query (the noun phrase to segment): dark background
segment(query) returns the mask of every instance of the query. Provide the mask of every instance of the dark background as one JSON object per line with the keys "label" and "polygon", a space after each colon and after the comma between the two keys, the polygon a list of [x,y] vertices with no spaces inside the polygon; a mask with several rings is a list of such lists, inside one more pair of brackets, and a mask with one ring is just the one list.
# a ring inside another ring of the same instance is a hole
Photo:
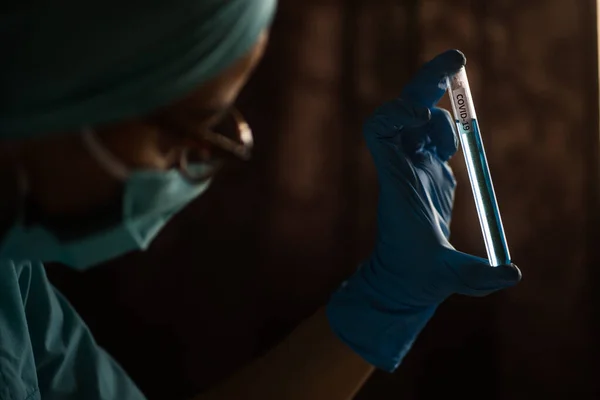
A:
{"label": "dark background", "polygon": [[[214,184],[213,189],[177,217],[146,254],[134,254],[81,275],[57,266],[50,267],[51,280],[66,293],[102,343],[124,366],[150,398],[178,399],[204,389],[264,352],[327,300],[328,295],[368,253],[374,241],[377,186],[374,170],[360,133],[361,120],[378,104],[395,96],[409,76],[424,61],[446,48],[458,48],[467,54],[469,75],[512,256],[525,275],[519,287],[483,299],[453,298],[442,306],[396,374],[376,373],[357,398],[362,399],[436,399],[441,395],[466,399],[600,399],[598,372],[599,306],[597,260],[600,247],[598,231],[598,86],[595,1],[589,0],[425,0],[421,1],[357,0],[282,0],[266,57],[238,103],[254,129],[257,146],[254,161],[229,168]],[[453,223],[453,243],[461,250],[484,256],[485,251],[461,154],[453,160],[459,184]]]}

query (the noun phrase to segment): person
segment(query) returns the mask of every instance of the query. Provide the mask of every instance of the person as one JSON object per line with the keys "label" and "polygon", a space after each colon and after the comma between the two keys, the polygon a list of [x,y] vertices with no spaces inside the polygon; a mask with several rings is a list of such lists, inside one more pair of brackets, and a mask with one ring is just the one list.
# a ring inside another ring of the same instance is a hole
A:
{"label": "person", "polygon": [[[276,5],[274,0],[90,1],[67,0],[51,3],[35,0],[7,5],[0,15],[3,61],[0,67],[0,181],[4,187],[0,208],[2,240],[0,246],[0,400],[63,399],[144,399],[143,395],[121,367],[97,343],[70,303],[48,282],[42,262],[58,261],[82,270],[130,251],[146,249],[170,218],[205,191],[229,153],[247,158],[252,142],[248,126],[233,106],[236,97],[263,54]],[[435,105],[445,91],[445,78],[467,62],[461,52],[451,49],[424,65],[395,99],[379,107],[363,125],[364,136],[376,166],[380,185],[377,243],[372,253],[332,296],[328,304],[304,322],[277,347],[197,399],[350,399],[375,368],[394,371],[440,303],[454,293],[481,296],[516,284],[522,275],[514,264],[492,268],[485,260],[457,251],[448,241],[455,180],[446,161],[458,150],[451,116]],[[233,127],[232,132],[215,133],[220,125]]]}

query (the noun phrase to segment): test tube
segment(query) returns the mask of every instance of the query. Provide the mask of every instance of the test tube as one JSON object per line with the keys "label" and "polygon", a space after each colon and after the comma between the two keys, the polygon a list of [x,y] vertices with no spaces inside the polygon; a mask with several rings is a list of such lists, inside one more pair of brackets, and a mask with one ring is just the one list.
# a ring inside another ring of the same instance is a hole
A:
{"label": "test tube", "polygon": [[487,161],[465,67],[462,67],[458,72],[447,79],[449,93],[456,125],[466,163],[470,181],[490,265],[495,266],[510,264],[510,255]]}

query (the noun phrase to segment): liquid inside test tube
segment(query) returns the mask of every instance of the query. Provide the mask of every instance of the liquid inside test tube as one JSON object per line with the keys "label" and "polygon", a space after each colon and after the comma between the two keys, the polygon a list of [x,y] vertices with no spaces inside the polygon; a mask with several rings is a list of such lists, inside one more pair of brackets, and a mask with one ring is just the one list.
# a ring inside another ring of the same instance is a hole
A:
{"label": "liquid inside test tube", "polygon": [[465,160],[476,206],[486,247],[488,258],[492,266],[510,264],[510,256],[488,165],[481,136],[477,118],[465,68],[463,67],[459,72],[448,78],[448,87],[454,116]]}

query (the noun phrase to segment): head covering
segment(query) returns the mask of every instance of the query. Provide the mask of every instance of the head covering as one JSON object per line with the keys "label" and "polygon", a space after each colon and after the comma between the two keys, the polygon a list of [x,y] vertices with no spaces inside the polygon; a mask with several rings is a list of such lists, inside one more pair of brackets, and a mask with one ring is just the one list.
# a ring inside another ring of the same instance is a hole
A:
{"label": "head covering", "polygon": [[271,23],[277,0],[57,0],[13,0],[0,6],[0,55],[0,139],[29,137],[56,132],[78,130],[85,125],[95,125],[142,115],[183,96],[230,65],[251,49],[264,29]]}

